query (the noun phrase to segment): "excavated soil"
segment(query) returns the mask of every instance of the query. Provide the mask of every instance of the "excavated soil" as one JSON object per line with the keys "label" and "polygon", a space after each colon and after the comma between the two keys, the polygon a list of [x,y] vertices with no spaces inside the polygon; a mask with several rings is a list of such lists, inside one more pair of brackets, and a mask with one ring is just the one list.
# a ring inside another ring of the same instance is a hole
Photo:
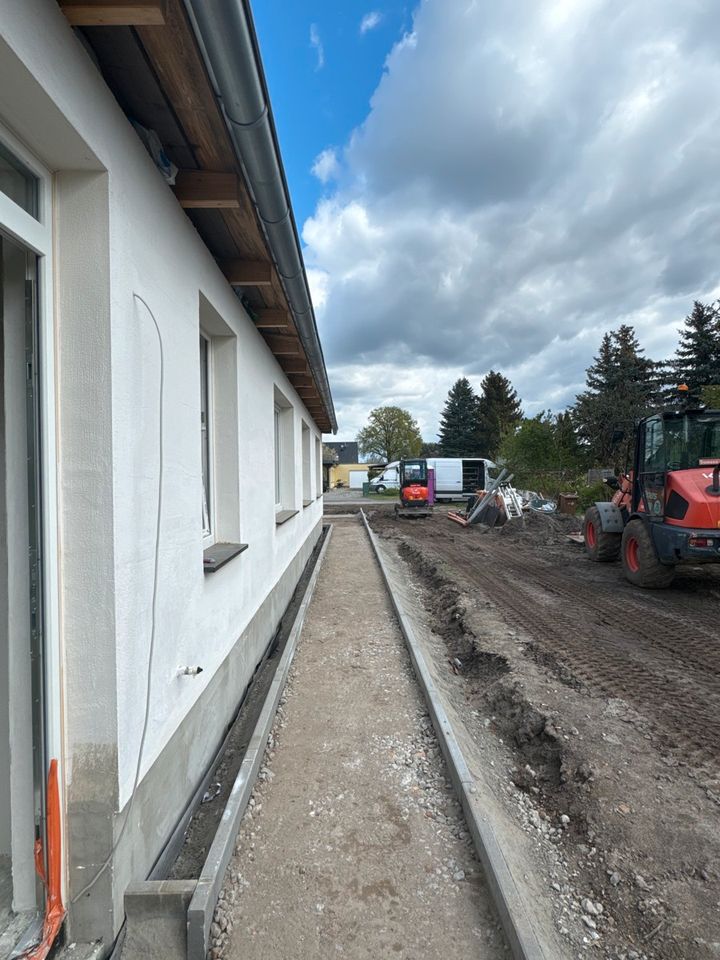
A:
{"label": "excavated soil", "polygon": [[477,763],[492,764],[498,795],[531,839],[529,855],[546,880],[548,904],[558,930],[578,953],[631,960],[705,960],[720,957],[720,602],[720,568],[685,568],[670,589],[660,592],[641,591],[627,584],[618,564],[593,564],[565,535],[580,526],[574,518],[536,515],[495,529],[458,527],[440,509],[428,520],[407,522],[377,511],[369,516],[374,530],[403,559],[436,640],[434,654],[447,675],[445,693],[466,719],[468,737],[478,746]]}

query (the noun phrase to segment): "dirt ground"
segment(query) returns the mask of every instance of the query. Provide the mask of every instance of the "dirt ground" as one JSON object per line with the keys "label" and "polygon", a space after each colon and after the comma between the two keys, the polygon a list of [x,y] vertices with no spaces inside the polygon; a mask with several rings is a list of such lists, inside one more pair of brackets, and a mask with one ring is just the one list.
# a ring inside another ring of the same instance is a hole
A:
{"label": "dirt ground", "polygon": [[336,957],[447,960],[471,957],[486,960],[510,957],[446,769],[365,531],[355,518],[336,520],[287,687],[255,791],[243,821],[213,923],[211,958],[287,960]]}
{"label": "dirt ground", "polygon": [[446,676],[445,691],[463,717],[469,740],[478,746],[477,763],[492,764],[494,787],[506,810],[528,835],[533,869],[543,875],[555,927],[580,956],[593,955],[632,960],[705,960],[720,957],[720,597],[720,569],[707,567],[684,570],[667,592],[640,591],[626,583],[618,564],[591,564],[565,534],[580,525],[574,519],[536,516],[495,529],[457,527],[440,507],[429,520],[402,521],[384,511],[370,514],[372,526],[386,547],[400,556],[437,640],[435,654]]}

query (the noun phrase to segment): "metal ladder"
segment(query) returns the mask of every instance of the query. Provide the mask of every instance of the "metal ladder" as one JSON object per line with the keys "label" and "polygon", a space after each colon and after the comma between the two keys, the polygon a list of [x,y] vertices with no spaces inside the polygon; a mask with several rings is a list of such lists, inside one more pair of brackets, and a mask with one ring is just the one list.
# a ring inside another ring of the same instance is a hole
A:
{"label": "metal ladder", "polygon": [[502,498],[504,503],[508,519],[514,519],[522,518],[523,514],[522,505],[516,490],[510,485],[508,481],[505,481],[499,485],[498,493]]}

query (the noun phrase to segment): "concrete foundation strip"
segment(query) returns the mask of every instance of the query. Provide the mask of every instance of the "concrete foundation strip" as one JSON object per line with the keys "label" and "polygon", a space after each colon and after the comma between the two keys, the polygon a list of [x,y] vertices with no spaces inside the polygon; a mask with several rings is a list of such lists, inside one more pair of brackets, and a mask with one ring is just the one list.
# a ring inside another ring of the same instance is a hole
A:
{"label": "concrete foundation strip", "polygon": [[294,656],[306,614],[332,533],[332,525],[328,525],[326,536],[318,557],[265,702],[223,813],[218,829],[204,864],[187,912],[187,960],[205,960],[210,944],[210,927],[228,863],[232,855],[241,820],[251,795],[262,760],[267,741]]}
{"label": "concrete foundation strip", "polygon": [[476,850],[484,871],[515,960],[547,960],[526,912],[523,899],[492,827],[473,796],[477,789],[442,703],[441,699],[430,673],[411,622],[399,598],[392,588],[391,578],[374,534],[370,528],[365,513],[361,510],[361,515],[409,650],[415,673],[424,695],[432,721],[456,791],[460,799]]}

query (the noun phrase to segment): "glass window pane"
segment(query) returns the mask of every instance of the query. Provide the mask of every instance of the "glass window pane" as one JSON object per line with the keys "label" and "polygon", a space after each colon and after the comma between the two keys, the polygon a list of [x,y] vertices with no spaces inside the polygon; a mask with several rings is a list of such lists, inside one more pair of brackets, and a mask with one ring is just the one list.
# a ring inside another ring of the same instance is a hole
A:
{"label": "glass window pane", "polygon": [[280,446],[281,442],[280,419],[280,412],[276,406],[274,413],[274,435],[275,457],[275,502],[278,506],[281,501],[281,482],[280,469],[281,455]]}
{"label": "glass window pane", "polygon": [[38,218],[38,178],[28,170],[0,141],[0,190],[29,214],[36,219]]}
{"label": "glass window pane", "polygon": [[206,338],[200,335],[200,375],[201,397],[201,440],[202,462],[203,497],[202,509],[203,533],[207,537],[211,532],[210,512],[211,508],[210,485],[210,446],[209,423],[209,391],[208,342]]}

